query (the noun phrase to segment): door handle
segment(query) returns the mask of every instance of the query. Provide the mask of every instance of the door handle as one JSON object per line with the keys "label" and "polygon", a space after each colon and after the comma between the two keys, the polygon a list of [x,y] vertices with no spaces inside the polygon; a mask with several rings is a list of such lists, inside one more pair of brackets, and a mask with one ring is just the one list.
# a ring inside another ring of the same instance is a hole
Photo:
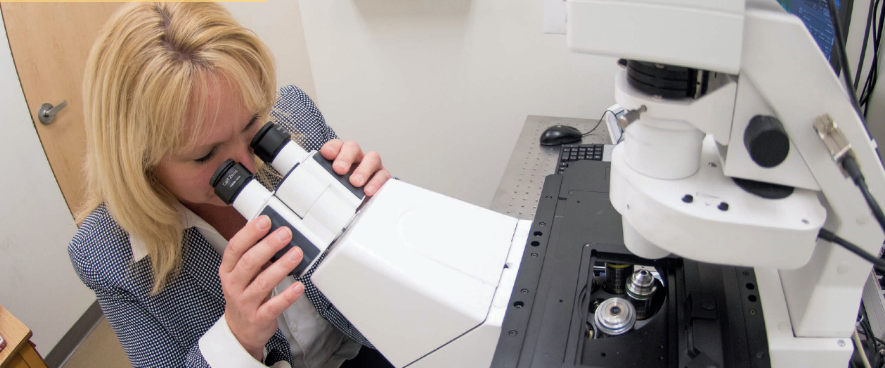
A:
{"label": "door handle", "polygon": [[38,111],[38,117],[41,123],[47,125],[51,123],[58,112],[68,105],[65,99],[63,102],[56,106],[49,103],[43,103]]}

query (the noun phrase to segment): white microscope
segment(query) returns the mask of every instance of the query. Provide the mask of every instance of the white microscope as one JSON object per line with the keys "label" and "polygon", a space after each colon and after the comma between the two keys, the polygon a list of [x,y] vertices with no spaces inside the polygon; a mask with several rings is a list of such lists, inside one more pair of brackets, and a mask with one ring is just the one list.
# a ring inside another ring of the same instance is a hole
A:
{"label": "white microscope", "polygon": [[[610,201],[623,217],[625,244],[636,255],[654,259],[670,253],[704,262],[755,267],[773,367],[845,367],[853,349],[850,342],[864,283],[872,268],[868,262],[834,244],[817,238],[822,227],[877,256],[883,243],[883,232],[861,194],[837,162],[852,154],[860,164],[873,197],[885,199],[885,175],[872,142],[842,85],[800,19],[789,14],[775,1],[731,0],[708,2],[685,0],[644,1],[568,0],[568,44],[575,51],[616,56],[631,60],[616,79],[616,101],[633,112],[635,120],[627,128],[625,141],[613,153]],[[655,88],[679,89],[658,83],[669,74],[690,73],[695,86],[686,86],[678,98],[655,92]]]}
{"label": "white microscope", "polygon": [[[621,57],[627,60],[616,81],[616,103],[629,110],[624,119],[626,138],[612,154],[609,199],[622,218],[624,245],[634,254],[657,266],[681,257],[702,263],[754,267],[768,348],[764,367],[845,367],[852,352],[851,336],[863,285],[871,269],[870,263],[817,236],[823,228],[877,255],[885,237],[863,197],[839,164],[849,156],[859,163],[874,197],[885,198],[885,175],[870,140],[839,81],[801,21],[772,1],[723,0],[715,2],[691,0],[568,0],[568,46],[577,51]],[[300,274],[325,252],[311,280],[395,367],[516,367],[497,358],[505,354],[519,354],[501,347],[509,332],[501,328],[516,314],[533,313],[530,303],[515,303],[514,285],[521,276],[530,224],[392,179],[370,199],[334,173],[321,156],[292,144],[286,133],[267,125],[252,142],[257,154],[286,177],[274,194],[259,186],[245,169],[230,162],[212,179],[218,193],[249,219],[269,211],[277,214],[275,225],[290,225],[307,257]],[[676,286],[668,285],[672,317],[686,306],[673,304]],[[674,353],[659,359],[670,367],[682,355]],[[540,331],[547,319],[537,318],[525,323]],[[582,362],[563,361],[561,366],[594,366]],[[540,366],[528,360],[519,360],[518,367]],[[571,296],[581,307],[581,289]],[[674,321],[669,336],[681,336]],[[616,314],[628,306],[612,302]],[[673,350],[685,345],[684,341],[672,341]],[[575,307],[575,317],[588,314]]]}

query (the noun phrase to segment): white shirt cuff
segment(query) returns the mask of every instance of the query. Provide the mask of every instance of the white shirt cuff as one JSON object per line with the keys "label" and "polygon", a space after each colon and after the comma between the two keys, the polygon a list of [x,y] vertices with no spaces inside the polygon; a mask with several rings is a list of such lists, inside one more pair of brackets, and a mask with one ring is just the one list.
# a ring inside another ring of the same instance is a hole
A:
{"label": "white shirt cuff", "polygon": [[[264,364],[258,361],[250,354],[245,350],[230,330],[230,329],[223,314],[218,320],[199,340],[198,344],[201,352],[204,358],[210,366],[214,368],[239,367],[267,368]],[[291,368],[287,361],[281,361],[274,364],[271,368]],[[266,357],[267,352],[265,348],[263,358]]]}

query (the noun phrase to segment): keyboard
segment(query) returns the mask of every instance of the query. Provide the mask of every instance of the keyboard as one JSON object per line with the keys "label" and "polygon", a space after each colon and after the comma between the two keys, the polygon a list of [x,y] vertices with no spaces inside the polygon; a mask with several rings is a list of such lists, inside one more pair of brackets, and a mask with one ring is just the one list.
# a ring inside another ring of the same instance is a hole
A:
{"label": "keyboard", "polygon": [[568,167],[570,162],[585,160],[599,161],[603,161],[604,154],[606,145],[602,144],[568,144],[562,146],[561,149],[557,165],[557,174],[562,174]]}

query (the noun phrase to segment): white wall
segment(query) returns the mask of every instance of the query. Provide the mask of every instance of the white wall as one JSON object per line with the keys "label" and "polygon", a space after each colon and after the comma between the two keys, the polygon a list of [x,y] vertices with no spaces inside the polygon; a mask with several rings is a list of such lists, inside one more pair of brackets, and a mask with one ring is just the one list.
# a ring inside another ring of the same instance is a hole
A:
{"label": "white wall", "polygon": [[32,340],[43,355],[47,354],[95,300],[94,294],[82,284],[72,268],[66,248],[76,230],[76,225],[54,178],[33,124],[14,66],[2,20],[0,18],[0,112],[3,132],[0,136],[0,170],[4,175],[0,189],[0,289],[0,303],[33,331]]}
{"label": "white wall", "polygon": [[298,2],[287,0],[270,0],[263,3],[222,3],[243,26],[254,31],[258,36],[273,52],[276,60],[277,82],[278,86],[293,84],[297,85],[316,101],[316,94],[301,22],[301,15]]}
{"label": "white wall", "polygon": [[300,0],[302,19],[320,107],[328,122],[343,138],[357,141],[367,150],[378,151],[393,174],[408,182],[482,206],[489,205],[524,121],[529,114],[588,118],[596,118],[614,102],[613,91],[616,59],[576,54],[567,50],[565,36],[543,34],[542,1],[536,0]]}

